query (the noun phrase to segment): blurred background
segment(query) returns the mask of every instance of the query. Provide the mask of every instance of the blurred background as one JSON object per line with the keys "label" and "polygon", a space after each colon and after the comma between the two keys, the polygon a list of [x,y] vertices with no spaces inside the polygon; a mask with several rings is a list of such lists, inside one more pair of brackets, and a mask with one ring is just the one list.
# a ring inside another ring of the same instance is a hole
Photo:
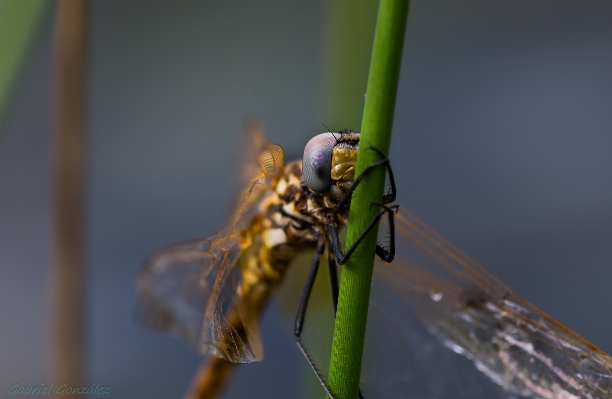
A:
{"label": "blurred background", "polygon": [[[362,108],[376,2],[269,1],[90,1],[86,10],[85,103],[85,231],[86,381],[112,387],[110,397],[181,398],[202,359],[179,339],[146,331],[133,321],[134,283],[140,266],[150,252],[169,243],[205,236],[223,228],[234,193],[243,118],[254,115],[264,120],[268,137],[285,148],[287,159],[300,158],[306,141],[326,128],[359,130],[360,116],[344,116],[342,108],[346,103]],[[400,201],[531,302],[608,353],[612,353],[612,29],[612,2],[413,1],[410,7],[390,157],[398,184]],[[51,268],[53,233],[53,104],[52,43],[55,2],[40,8],[3,107],[0,140],[0,391],[3,397],[12,384],[50,384]],[[273,304],[262,322],[266,361],[241,367],[225,397],[297,397],[304,362]],[[356,73],[352,87],[331,90],[341,75]],[[357,50],[343,48],[354,39]]]}

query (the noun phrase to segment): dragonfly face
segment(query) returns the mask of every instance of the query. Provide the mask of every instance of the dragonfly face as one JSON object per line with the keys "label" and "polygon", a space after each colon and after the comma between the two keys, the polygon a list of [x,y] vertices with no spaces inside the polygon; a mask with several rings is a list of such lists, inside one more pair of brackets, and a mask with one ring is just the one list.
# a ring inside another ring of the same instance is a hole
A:
{"label": "dragonfly face", "polygon": [[[367,328],[374,358],[386,361],[372,361],[374,379],[362,381],[365,397],[513,398],[517,395],[540,398],[612,398],[612,358],[520,297],[453,245],[402,207],[395,219],[398,255],[390,265],[378,261],[375,269],[370,313],[373,327],[382,321],[385,328]],[[209,237],[168,247],[153,255],[144,266],[137,282],[138,318],[146,327],[178,334],[189,342],[201,353],[209,353],[235,363],[246,363],[261,360],[263,356],[258,323],[263,310],[281,282],[287,268],[300,250],[317,247],[329,232],[330,223],[339,228],[348,222],[349,202],[340,202],[356,181],[354,170],[359,140],[358,133],[322,133],[307,143],[303,160],[285,164],[282,148],[265,140],[259,126],[250,128],[252,157],[246,164],[242,177],[244,188],[231,221],[225,229]]]}
{"label": "dragonfly face", "polygon": [[355,168],[359,143],[359,133],[322,133],[311,139],[306,145],[302,162],[302,169],[305,182],[312,192],[330,196],[338,201],[344,196],[354,179]]}

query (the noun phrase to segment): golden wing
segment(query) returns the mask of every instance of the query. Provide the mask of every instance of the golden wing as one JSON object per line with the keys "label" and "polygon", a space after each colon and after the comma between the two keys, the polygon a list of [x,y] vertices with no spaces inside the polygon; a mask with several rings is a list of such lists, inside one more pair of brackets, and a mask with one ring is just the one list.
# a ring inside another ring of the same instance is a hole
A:
{"label": "golden wing", "polygon": [[544,398],[612,398],[612,358],[519,296],[447,240],[405,209],[401,209],[396,218],[396,243],[398,254],[392,264],[378,262],[375,268],[370,325],[377,326],[368,330],[371,349],[364,362],[367,368],[371,356],[385,360],[377,363],[378,370],[371,369],[366,372],[370,379],[364,382],[364,394],[375,397],[506,398],[520,396]]}
{"label": "golden wing", "polygon": [[256,211],[262,197],[268,193],[271,188],[275,187],[277,181],[284,171],[285,161],[283,148],[278,145],[266,140],[263,125],[258,118],[247,118],[243,125],[243,134],[239,144],[240,154],[240,161],[238,194],[233,205],[234,210],[232,220],[234,224],[233,229],[237,229],[241,227],[235,224],[242,220],[248,220],[244,216]]}
{"label": "golden wing", "polygon": [[[139,275],[137,282],[137,319],[145,326],[154,330],[171,332],[180,336],[188,342],[200,353],[210,353],[234,362],[245,363],[255,361],[261,358],[261,343],[256,333],[252,336],[242,333],[237,329],[238,323],[232,320],[232,311],[240,305],[240,298],[238,288],[240,284],[240,269],[235,267],[242,250],[237,237],[222,237],[221,232],[210,237],[177,244],[163,249],[149,258]],[[223,246],[218,246],[221,239]]]}
{"label": "golden wing", "polygon": [[251,217],[257,212],[257,206],[263,195],[271,191],[284,167],[283,148],[273,143],[262,141],[256,143],[258,152],[248,176],[243,176],[248,182],[242,192],[229,225],[223,230],[209,237],[177,244],[160,250],[148,259],[138,277],[136,290],[137,296],[137,319],[145,326],[155,330],[175,333],[187,341],[200,353],[210,353],[236,363],[249,363],[264,358],[257,317],[253,317],[243,305],[241,295],[242,274],[239,265],[241,256],[248,251],[243,237],[249,234]]}

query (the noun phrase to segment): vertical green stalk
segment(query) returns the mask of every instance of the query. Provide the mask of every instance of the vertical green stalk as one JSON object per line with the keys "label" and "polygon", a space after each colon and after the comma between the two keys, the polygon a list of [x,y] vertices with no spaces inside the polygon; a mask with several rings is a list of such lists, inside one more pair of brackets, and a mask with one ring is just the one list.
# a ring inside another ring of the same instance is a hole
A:
{"label": "vertical green stalk", "polygon": [[[402,52],[409,0],[380,0],[369,75],[356,172],[357,176],[368,165],[378,161],[379,157],[376,152],[367,150],[371,145],[388,155]],[[329,381],[332,390],[337,399],[356,399],[358,392],[371,282],[377,234],[377,231],[371,231],[359,246],[343,269],[333,342]],[[381,202],[384,185],[385,170],[381,166],[369,174],[355,191],[352,198],[347,236],[347,246],[354,242],[381,208],[371,206],[371,202]]]}
{"label": "vertical green stalk", "polygon": [[32,43],[46,10],[50,8],[48,1],[42,0],[0,0],[0,130],[7,115],[7,110],[12,95],[16,88],[16,84],[20,77],[28,50]]}
{"label": "vertical green stalk", "polygon": [[[312,121],[314,132],[326,131],[321,122],[333,129],[337,130],[347,127],[355,131],[360,131],[368,76],[368,72],[376,20],[377,0],[358,1],[327,1],[323,3],[324,21],[321,38],[322,42],[320,96],[319,116]],[[303,334],[308,348],[315,357],[322,373],[328,376],[328,370],[334,325],[334,314],[331,305],[330,279],[325,259],[320,265],[307,311],[309,320],[316,321],[316,328],[306,328]],[[322,392],[320,383],[306,362],[299,362],[299,399],[309,399],[317,396]],[[305,273],[299,283],[301,284],[307,278]],[[292,268],[291,272],[296,273]]]}

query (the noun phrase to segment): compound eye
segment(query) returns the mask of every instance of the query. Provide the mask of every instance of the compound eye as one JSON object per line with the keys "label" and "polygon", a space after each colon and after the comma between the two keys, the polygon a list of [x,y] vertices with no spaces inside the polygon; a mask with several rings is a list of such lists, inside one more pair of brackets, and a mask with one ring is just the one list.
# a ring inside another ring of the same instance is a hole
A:
{"label": "compound eye", "polygon": [[332,133],[322,133],[312,138],[307,144],[305,148],[303,160],[303,175],[306,183],[313,192],[322,193],[329,191],[331,184],[331,173],[332,151],[336,143],[336,139]]}

